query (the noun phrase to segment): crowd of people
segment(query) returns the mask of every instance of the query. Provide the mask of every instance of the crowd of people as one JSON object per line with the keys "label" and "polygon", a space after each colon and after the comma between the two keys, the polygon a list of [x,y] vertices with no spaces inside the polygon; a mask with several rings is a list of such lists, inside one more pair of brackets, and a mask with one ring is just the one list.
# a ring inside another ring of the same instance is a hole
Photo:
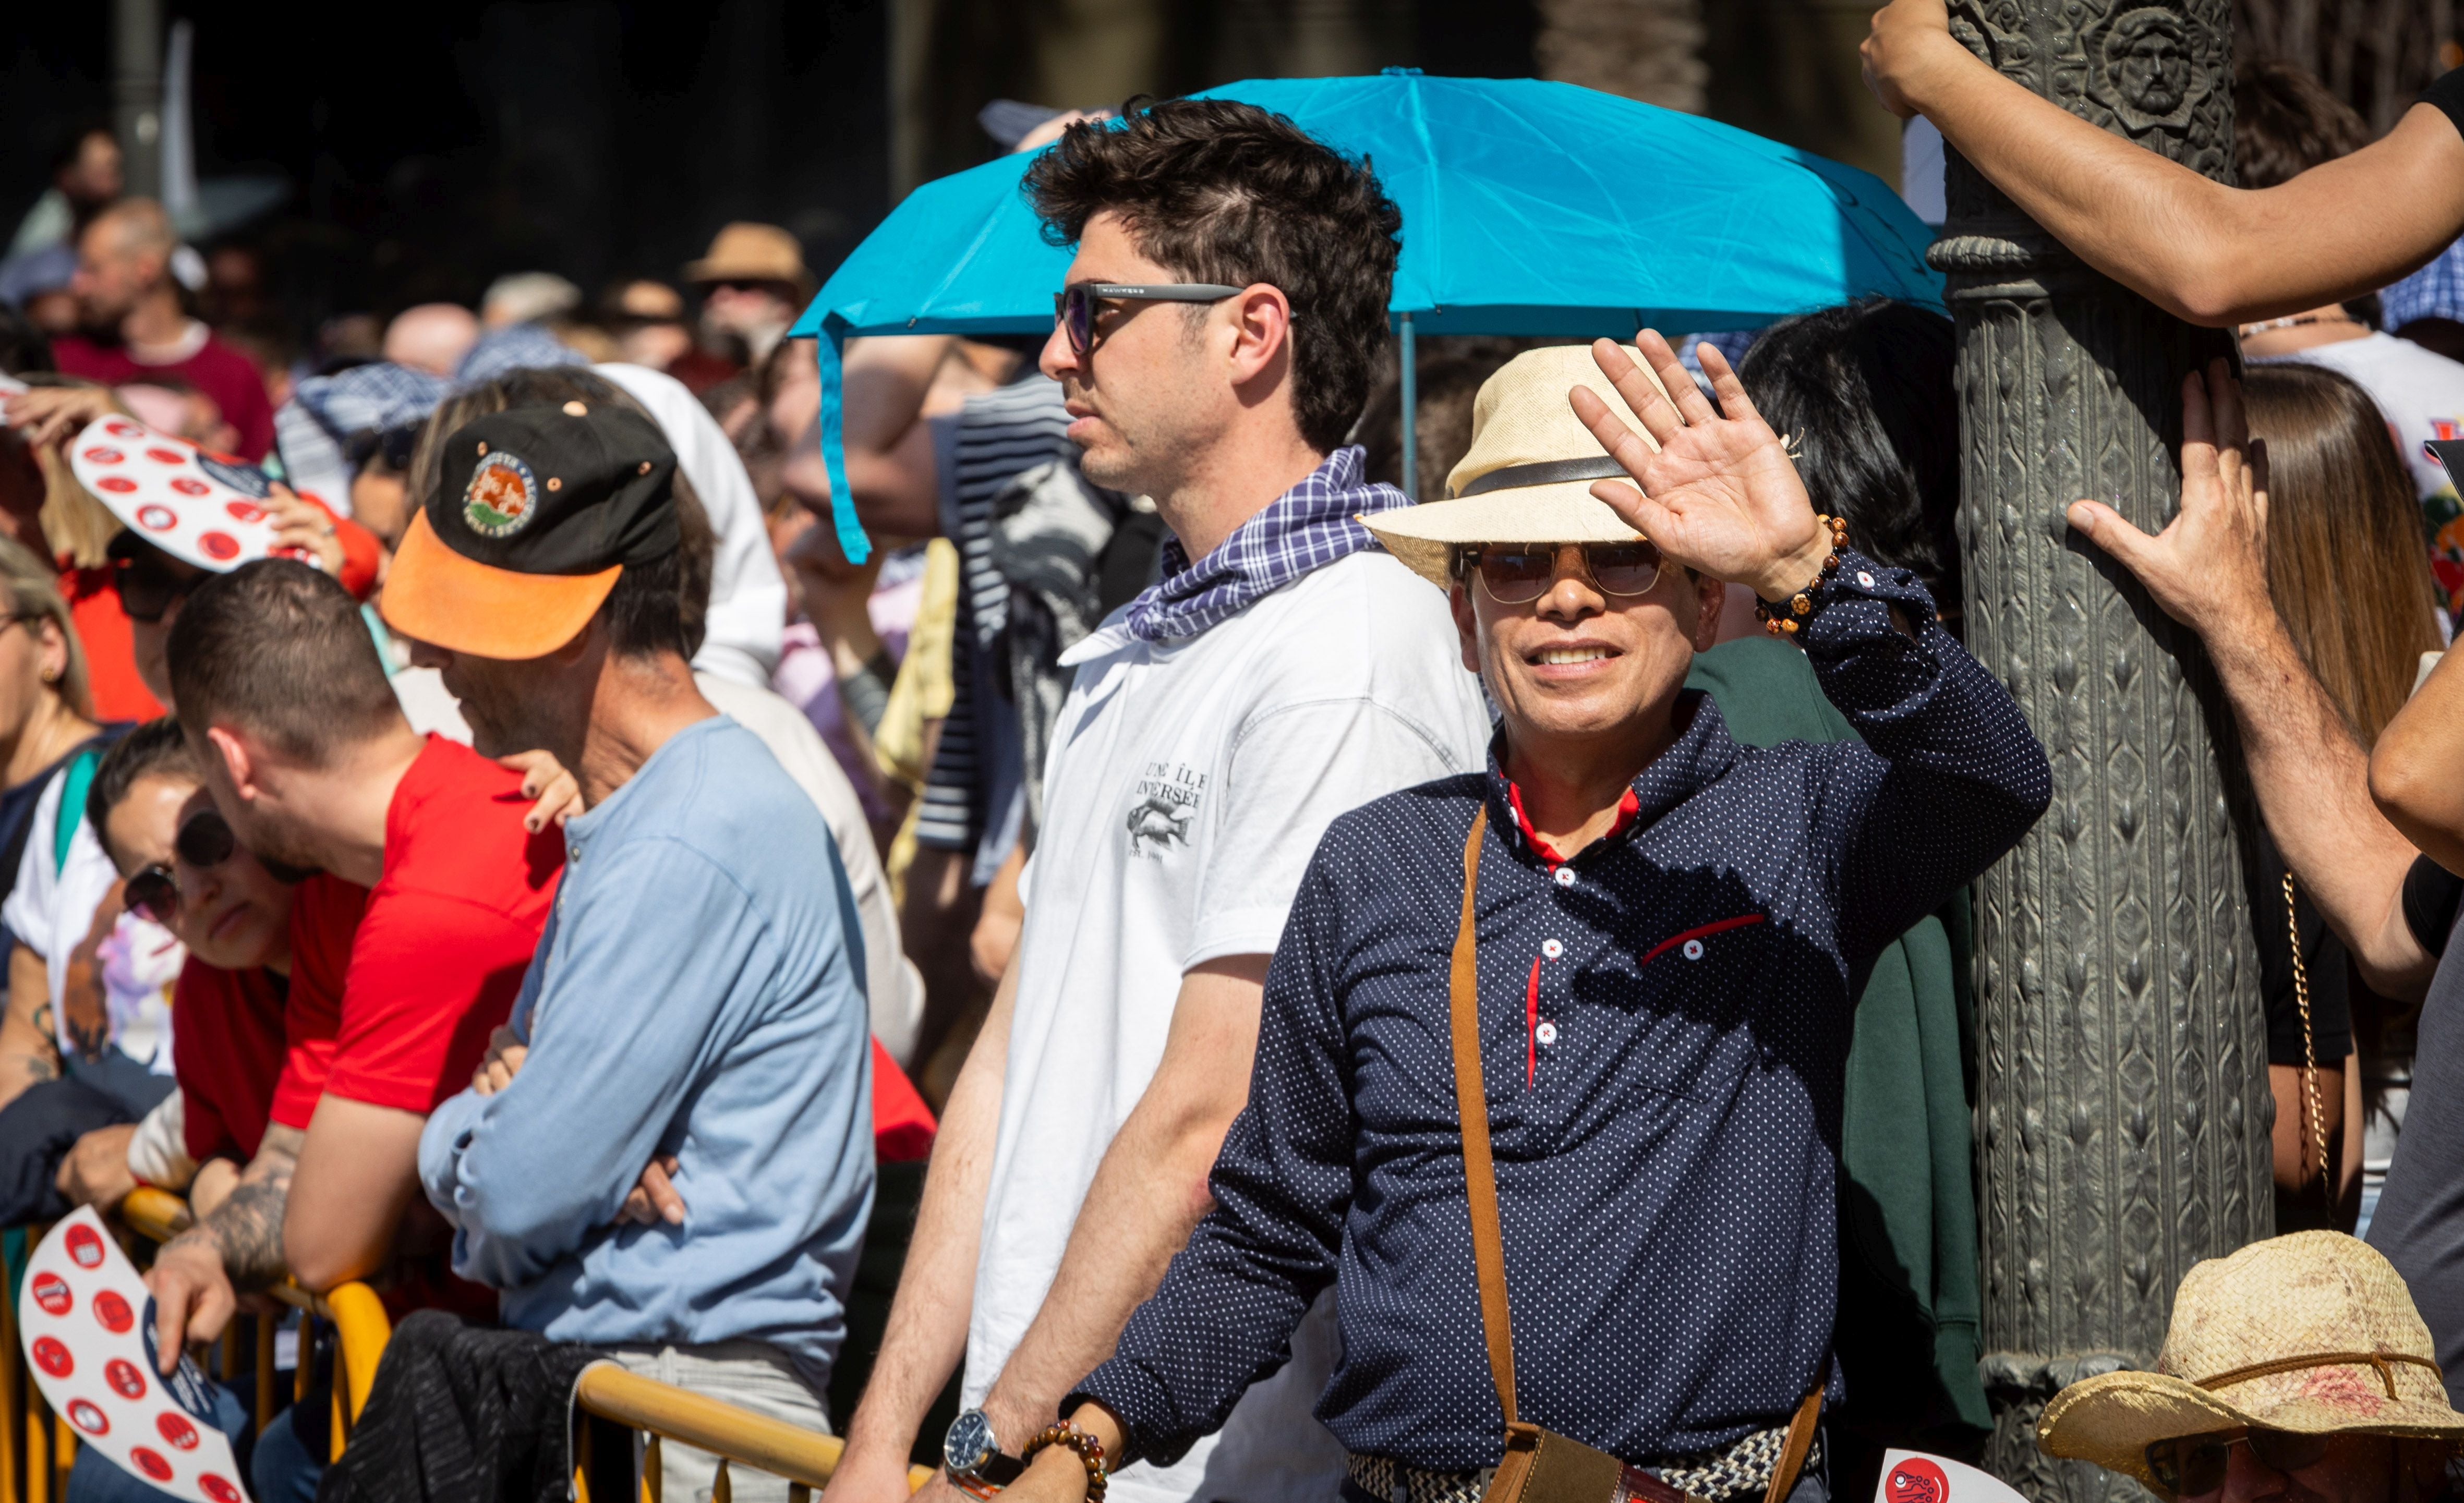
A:
{"label": "crowd of people", "polygon": [[[373,1283],[397,1323],[351,1446],[329,1463],[328,1359],[298,1351],[309,1397],[266,1421],[231,1386],[218,1409],[262,1499],[441,1497],[483,1451],[508,1489],[560,1477],[571,1375],[600,1359],[846,1442],[835,1503],[905,1498],[912,1460],[939,1463],[932,1490],[1054,1500],[1820,1499],[1871,1490],[1886,1447],[1971,1453],[1992,1423],[1979,1373],[1968,888],[2048,807],[2049,761],[2006,690],[1963,649],[1962,480],[1949,319],[1869,299],[1712,341],[1433,340],[1418,377],[1420,496],[1404,494],[1388,295],[1406,225],[1367,164],[1249,105],[1173,99],[1028,129],[1026,192],[1071,261],[1048,338],[864,338],[845,352],[846,478],[877,553],[858,567],[836,545],[812,346],[786,335],[815,283],[786,230],[735,223],[673,282],[625,280],[593,304],[550,272],[290,338],[245,244],[188,249],[159,204],[124,196],[110,135],[80,135],[0,271],[0,1226],[32,1226],[151,1187],[185,1194],[194,1218],[147,1270],[164,1370],[277,1284]],[[2299,1489],[2359,1503],[2442,1495],[2464,1377],[2464,968],[2446,954],[2464,904],[2463,674],[2441,656],[2464,599],[2464,512],[2436,446],[2462,438],[2464,83],[2452,75],[2383,142],[2298,69],[2247,63],[2235,79],[2237,189],[2214,188],[2090,127],[2056,128],[1949,39],[1938,0],[1897,0],[1867,45],[1870,74],[2092,263],[2187,316],[2239,324],[2242,356],[2185,381],[2180,510],[2152,534],[2091,497],[2067,521],[2207,646],[2256,800],[2246,893],[2267,1013],[2278,1236],[2191,1274],[2154,1371],[2088,1380],[2046,1408],[2041,1442],[2184,1500]],[[193,445],[266,524],[262,544],[205,555],[78,469],[111,426]],[[2321,205],[2410,182],[2403,236],[2345,240]],[[86,1449],[70,1481],[78,1503],[153,1492]],[[709,1489],[715,1458],[671,1442],[659,1454],[667,1496]],[[512,1412],[455,1413],[445,1392],[530,1393]]]}

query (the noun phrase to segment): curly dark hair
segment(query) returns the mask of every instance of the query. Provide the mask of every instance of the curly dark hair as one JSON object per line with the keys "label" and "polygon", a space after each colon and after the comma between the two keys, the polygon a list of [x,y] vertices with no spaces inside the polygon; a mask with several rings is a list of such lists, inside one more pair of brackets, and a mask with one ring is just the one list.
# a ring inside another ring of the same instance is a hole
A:
{"label": "curly dark hair", "polygon": [[1281,290],[1292,307],[1292,393],[1298,430],[1311,447],[1330,451],[1343,442],[1362,409],[1387,334],[1387,302],[1399,250],[1400,213],[1367,164],[1340,154],[1283,117],[1249,104],[1219,99],[1173,99],[1128,107],[1121,121],[1077,123],[1029,167],[1023,185],[1053,244],[1074,245],[1096,213],[1115,211],[1143,254],[1183,279],[1239,286],[1264,282]]}

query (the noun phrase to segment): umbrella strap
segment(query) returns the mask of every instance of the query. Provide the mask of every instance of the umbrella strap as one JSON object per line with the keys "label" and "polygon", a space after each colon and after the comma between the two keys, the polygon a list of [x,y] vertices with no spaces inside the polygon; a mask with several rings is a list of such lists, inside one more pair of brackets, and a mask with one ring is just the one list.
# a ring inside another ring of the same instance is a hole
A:
{"label": "umbrella strap", "polygon": [[2336,1353],[2282,1359],[2239,1368],[2195,1382],[2198,1387],[2211,1391],[2258,1377],[2330,1365],[2368,1365],[2374,1367],[2382,1378],[2390,1401],[2398,1398],[2391,1363],[2404,1362],[2427,1368],[2443,1383],[2443,1372],[2435,1361],[2409,1354],[2365,1352],[2361,1353]]}

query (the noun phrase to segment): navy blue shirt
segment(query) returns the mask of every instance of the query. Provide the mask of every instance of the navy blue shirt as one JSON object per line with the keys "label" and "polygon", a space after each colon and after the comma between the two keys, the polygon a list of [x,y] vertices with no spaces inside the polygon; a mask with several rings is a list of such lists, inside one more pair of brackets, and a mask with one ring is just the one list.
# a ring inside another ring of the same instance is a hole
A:
{"label": "navy blue shirt", "polygon": [[[1463,846],[1483,799],[1491,811],[1476,894],[1481,1043],[1502,1215],[1521,1416],[1639,1464],[1695,1454],[1783,1422],[1815,1380],[1830,1344],[1837,1283],[1835,1182],[1852,1002],[1876,951],[2013,845],[2048,804],[2048,762],[2010,697],[1940,626],[1915,577],[1851,554],[1801,636],[1815,675],[1863,741],[1741,748],[1707,696],[1682,696],[1677,741],[1634,780],[1631,817],[1563,864],[1533,842],[1498,767],[1387,795],[1333,822],[1304,878],[1268,972],[1251,1095],[1210,1176],[1215,1204],[1104,1364],[1072,1396],[1099,1401],[1128,1425],[1133,1457],[1168,1462],[1222,1422],[1244,1388],[1287,1360],[1288,1335],[1319,1290],[1335,1281],[1344,1355],[1316,1413],[1349,1449],[1441,1470],[1497,1463],[1504,1423],[1482,1337],[1453,1084],[1447,980],[1461,901]],[[1913,639],[1893,627],[1886,600],[1922,626]]]}

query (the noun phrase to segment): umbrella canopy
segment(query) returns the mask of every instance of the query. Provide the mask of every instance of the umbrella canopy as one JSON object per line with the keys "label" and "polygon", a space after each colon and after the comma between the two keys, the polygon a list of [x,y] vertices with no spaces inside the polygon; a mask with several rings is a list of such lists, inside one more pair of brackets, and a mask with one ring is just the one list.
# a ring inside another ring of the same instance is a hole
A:
{"label": "umbrella canopy", "polygon": [[[1243,100],[1283,115],[1336,149],[1367,159],[1403,215],[1402,250],[1389,306],[1399,326],[1419,333],[1629,338],[1641,326],[1698,331],[1744,328],[1873,294],[1941,307],[1941,279],[1923,261],[1934,232],[1875,176],[1720,123],[1561,82],[1427,77],[1413,70],[1390,70],[1378,76],[1241,81],[1198,96]],[[824,385],[823,436],[840,540],[855,560],[869,551],[849,501],[840,447],[839,346],[850,335],[1046,332],[1071,250],[1048,244],[1019,187],[1030,156],[1003,158],[918,187],[837,268],[793,332],[818,338]]]}

